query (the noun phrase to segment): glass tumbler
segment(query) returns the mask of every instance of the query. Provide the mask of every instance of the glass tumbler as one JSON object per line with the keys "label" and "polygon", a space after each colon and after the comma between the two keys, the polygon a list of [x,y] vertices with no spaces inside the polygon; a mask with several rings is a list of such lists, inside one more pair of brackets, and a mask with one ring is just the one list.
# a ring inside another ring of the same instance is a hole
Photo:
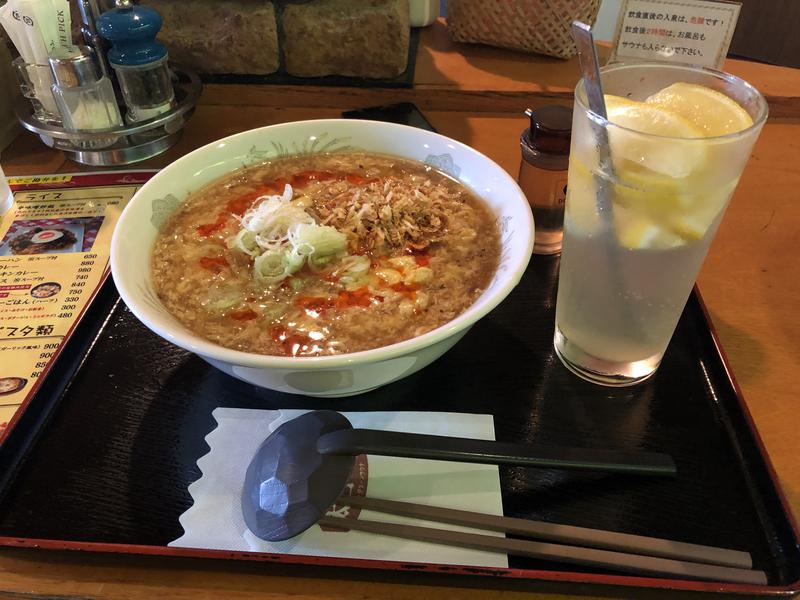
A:
{"label": "glass tumbler", "polygon": [[[639,102],[678,81],[707,87],[734,99],[749,115],[753,124],[740,131],[711,137],[647,134],[630,127],[617,126],[590,111],[582,81],[576,87],[562,253],[556,307],[555,350],[564,365],[579,376],[599,384],[616,386],[636,384],[654,373],[662,359],[713,238],[767,116],[767,105],[761,93],[744,81],[729,74],[705,68],[655,63],[615,64],[600,70],[604,93]],[[610,157],[602,153],[599,139],[607,138]]]}

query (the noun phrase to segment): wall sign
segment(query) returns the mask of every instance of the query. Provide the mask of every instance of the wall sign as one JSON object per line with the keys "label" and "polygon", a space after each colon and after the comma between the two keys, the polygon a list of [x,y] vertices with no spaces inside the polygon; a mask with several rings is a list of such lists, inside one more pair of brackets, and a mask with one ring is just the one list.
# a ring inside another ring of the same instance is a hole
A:
{"label": "wall sign", "polygon": [[653,61],[682,63],[705,66],[720,69],[724,63],[740,11],[740,2],[725,0],[623,0],[614,40],[614,49],[609,62]]}

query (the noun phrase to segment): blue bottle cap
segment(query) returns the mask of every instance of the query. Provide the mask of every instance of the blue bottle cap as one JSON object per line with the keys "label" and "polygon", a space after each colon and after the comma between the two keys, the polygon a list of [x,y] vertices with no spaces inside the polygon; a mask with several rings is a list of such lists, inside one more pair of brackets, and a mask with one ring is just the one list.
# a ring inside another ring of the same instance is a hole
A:
{"label": "blue bottle cap", "polygon": [[104,13],[97,19],[96,26],[100,35],[111,43],[112,47],[107,53],[107,58],[112,65],[125,66],[139,66],[158,61],[167,56],[167,48],[155,39],[162,25],[162,20],[157,11],[147,7],[134,5],[130,0],[117,0],[115,8]]}

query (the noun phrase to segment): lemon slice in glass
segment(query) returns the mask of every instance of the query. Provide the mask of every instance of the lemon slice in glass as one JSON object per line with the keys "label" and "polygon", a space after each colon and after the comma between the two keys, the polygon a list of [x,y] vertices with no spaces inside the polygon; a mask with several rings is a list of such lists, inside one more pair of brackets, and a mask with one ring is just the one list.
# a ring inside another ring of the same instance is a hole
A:
{"label": "lemon slice in glass", "polygon": [[618,161],[625,160],[650,170],[655,173],[675,178],[682,178],[703,167],[706,156],[706,147],[697,139],[705,137],[703,131],[686,118],[660,105],[644,103],[610,95],[605,96],[608,122],[619,127],[609,126],[608,131],[612,158],[615,162],[615,168],[622,166]]}
{"label": "lemon slice in glass", "polygon": [[629,161],[621,160],[617,162],[615,171],[616,183],[614,187],[614,200],[627,208],[657,216],[671,215],[684,210],[692,204],[692,177],[680,178],[670,177],[647,169]]}
{"label": "lemon slice in glass", "polygon": [[753,122],[749,114],[735,101],[723,93],[704,86],[682,82],[678,82],[667,87],[646,99],[645,103],[649,106],[658,107],[672,112],[691,122],[694,126],[700,129],[705,137],[718,136],[738,132],[751,126]]}
{"label": "lemon slice in glass", "polygon": [[614,221],[618,241],[621,246],[631,249],[667,249],[682,245],[686,243],[682,236],[668,228],[662,220],[657,220],[636,211],[632,211],[620,206],[614,206]]}
{"label": "lemon slice in glass", "polygon": [[692,202],[686,209],[679,211],[668,217],[668,228],[688,243],[703,238],[715,221],[719,218],[736,186],[737,181],[735,180],[714,190],[707,190],[698,193],[691,197]]}

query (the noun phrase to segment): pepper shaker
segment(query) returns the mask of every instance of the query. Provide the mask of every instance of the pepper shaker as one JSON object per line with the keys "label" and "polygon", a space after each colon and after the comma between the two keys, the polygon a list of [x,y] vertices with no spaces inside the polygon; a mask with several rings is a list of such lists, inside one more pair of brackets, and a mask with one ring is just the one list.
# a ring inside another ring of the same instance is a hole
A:
{"label": "pepper shaker", "polygon": [[106,56],[116,75],[127,110],[125,119],[130,123],[147,120],[169,111],[175,106],[175,96],[168,64],[168,54],[166,47],[155,39],[162,25],[162,19],[156,11],[147,7],[134,5],[130,0],[116,0],[116,8],[103,13],[96,22],[97,29],[101,36],[113,44]]}
{"label": "pepper shaker", "polygon": [[526,111],[530,119],[530,127],[523,132],[520,139],[521,154],[522,156],[518,181],[531,206],[535,224],[535,235],[534,254],[554,254],[560,252],[563,238],[563,225],[567,185],[567,175],[571,134],[572,108],[554,105]]}

